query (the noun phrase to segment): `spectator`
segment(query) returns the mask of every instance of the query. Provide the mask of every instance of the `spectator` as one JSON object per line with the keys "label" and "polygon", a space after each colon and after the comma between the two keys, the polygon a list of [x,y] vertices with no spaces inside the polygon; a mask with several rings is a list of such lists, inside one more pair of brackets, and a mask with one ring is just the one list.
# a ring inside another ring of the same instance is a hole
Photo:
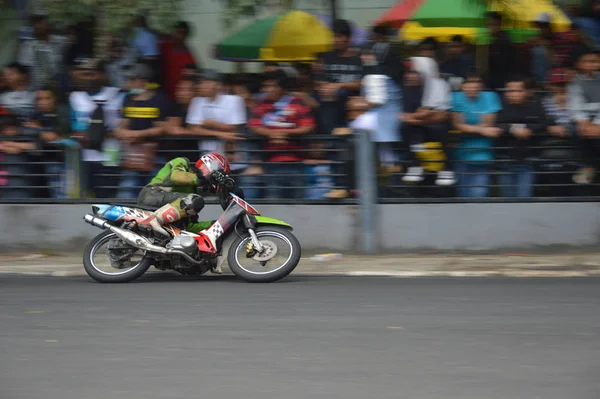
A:
{"label": "spectator", "polygon": [[74,75],[77,80],[77,84],[81,89],[72,93],[69,97],[69,103],[71,110],[71,130],[73,137],[77,139],[82,147],[82,179],[83,191],[87,194],[93,195],[97,198],[114,198],[114,190],[110,187],[113,183],[108,175],[115,171],[103,164],[108,160],[102,149],[110,132],[116,125],[116,121],[109,119],[110,112],[109,110],[118,99],[119,88],[107,87],[102,84],[101,63],[95,59],[84,59],[78,65]]}
{"label": "spectator", "polygon": [[199,65],[191,51],[189,49],[186,42],[190,34],[190,27],[188,23],[184,21],[179,21],[174,28],[174,32],[170,40],[161,42],[162,76],[162,80],[166,94],[168,95],[170,99],[174,99],[175,95],[175,90],[178,82],[182,76],[182,72],[189,64]]}
{"label": "spectator", "polygon": [[18,63],[12,63],[4,67],[3,72],[3,77],[7,90],[0,95],[0,104],[17,117],[18,124],[19,126],[29,118],[33,113],[34,109],[34,94],[29,89],[29,77],[28,68]]}
{"label": "spectator", "polygon": [[536,24],[539,29],[539,35],[533,38],[529,43],[531,50],[531,72],[536,79],[538,83],[544,82],[549,70],[555,67],[565,67],[570,60],[574,46],[578,39],[572,32],[561,33],[552,31],[551,18],[548,13],[542,13],[537,17]]}
{"label": "spectator", "polygon": [[170,160],[179,157],[185,157],[191,160],[198,157],[198,150],[194,148],[190,150],[190,146],[193,142],[188,139],[194,134],[187,122],[187,118],[191,103],[194,97],[196,81],[190,78],[186,78],[179,81],[175,91],[175,101],[171,102],[166,121],[166,134],[171,137],[165,144],[167,155],[167,159]]}
{"label": "spectator", "polygon": [[30,68],[31,76],[31,89],[34,91],[48,84],[52,83],[52,81],[60,71],[61,64],[63,60],[63,50],[64,44],[56,37],[50,35],[50,25],[46,16],[39,15],[34,17],[34,22],[33,26],[35,39],[25,41],[22,46],[18,58],[18,62]]}
{"label": "spectator", "polygon": [[380,67],[380,72],[391,78],[394,85],[399,88],[403,85],[404,65],[399,55],[398,49],[393,46],[388,39],[390,35],[388,28],[383,25],[377,25],[372,28],[372,37],[373,41],[372,50],[375,55],[377,63]]}
{"label": "spectator", "polygon": [[315,120],[310,112],[310,108],[305,105],[302,100],[290,93],[290,79],[281,70],[265,76],[264,87],[267,97],[253,108],[249,124],[250,132],[266,139],[266,145],[264,149],[269,152],[266,157],[266,171],[269,178],[267,192],[268,198],[302,198],[302,191],[297,188],[303,184],[303,167],[300,163],[305,159],[304,154],[300,152],[304,147],[301,142],[294,141],[298,137],[312,133],[315,128]]}
{"label": "spectator", "polygon": [[600,0],[590,0],[588,6],[583,11],[583,15],[575,20],[575,21],[595,43],[595,46],[600,46]]}
{"label": "spectator", "polygon": [[580,157],[578,152],[572,148],[575,143],[574,139],[576,132],[576,123],[573,115],[569,109],[567,97],[567,85],[569,81],[569,71],[558,68],[550,71],[547,80],[551,93],[543,99],[543,106],[548,119],[548,130],[549,136],[542,138],[539,144],[542,149],[540,167],[545,173],[539,176],[542,184],[547,183],[555,186],[548,187],[551,196],[569,196],[573,190],[557,185],[570,183],[565,179],[566,174],[570,182],[574,169],[574,164],[578,162]]}
{"label": "spectator", "polygon": [[[346,103],[349,97],[359,94],[362,76],[362,66],[360,54],[350,49],[351,33],[350,24],[345,20],[339,19],[333,22],[334,44],[334,50],[320,55],[315,68],[317,75],[316,79],[317,85],[318,98],[321,104],[320,111],[320,122],[323,134],[331,134],[336,128],[347,127]],[[349,194],[347,189],[336,189],[327,194],[327,198],[345,198]],[[351,184],[342,178],[336,178],[336,187],[347,187]],[[336,173],[341,174],[343,166],[336,166]]]}
{"label": "spectator", "polygon": [[468,54],[466,52],[463,35],[454,35],[447,47],[444,60],[440,66],[440,70],[444,77],[448,79],[454,91],[455,90],[459,90],[461,85],[468,73],[472,72],[475,66],[473,58]]}
{"label": "spectator", "polygon": [[56,95],[51,87],[45,87],[36,92],[35,114],[31,120],[25,123],[25,127],[36,129],[39,133],[40,145],[43,152],[44,171],[46,176],[45,184],[49,187],[50,194],[52,198],[64,198],[66,193],[65,189],[63,171],[64,173],[64,156],[59,152],[61,148],[56,142],[68,134],[68,114],[67,110],[59,106]]}
{"label": "spectator", "polygon": [[409,158],[409,167],[402,180],[406,182],[423,182],[425,169],[437,172],[436,185],[446,186],[457,183],[454,172],[447,170],[447,166],[449,158],[447,148],[449,117],[449,112],[451,108],[451,97],[450,88],[447,82],[440,78],[432,78],[430,82],[431,95],[425,99],[423,81],[428,72],[426,68],[427,64],[416,62],[412,66],[417,70],[411,70],[406,74],[404,111],[401,117],[405,123],[402,130],[404,140],[410,149]]}
{"label": "spectator", "polygon": [[160,65],[159,55],[160,57],[159,38],[153,31],[149,29],[145,15],[139,15],[134,18],[134,35],[130,45],[133,56],[135,58],[140,62],[146,64],[152,72],[152,76],[149,80],[149,84],[152,84],[151,88],[156,88],[154,86],[158,80]]}
{"label": "spectator", "polygon": [[132,59],[126,48],[119,39],[112,40],[109,52],[109,61],[107,67],[108,80],[111,86],[122,88],[126,85],[127,77],[127,72],[135,63],[135,59]]}
{"label": "spectator", "polygon": [[115,137],[121,141],[121,166],[123,173],[119,186],[118,198],[125,199],[137,198],[140,189],[147,184],[147,173],[156,171],[156,164],[163,164],[164,160],[156,159],[158,144],[154,139],[164,134],[165,130],[164,122],[167,113],[165,100],[163,96],[148,88],[148,84],[153,76],[152,70],[145,64],[137,64],[128,74],[130,89],[129,95],[124,99],[121,115],[122,119],[119,127],[115,132]]}
{"label": "spectator", "polygon": [[350,109],[357,109],[363,112],[349,125],[353,128],[371,131],[372,140],[378,144],[379,159],[383,168],[389,171],[396,167],[399,159],[396,153],[396,146],[400,139],[400,120],[398,116],[402,109],[400,102],[400,90],[393,79],[385,73],[391,69],[380,63],[374,50],[373,46],[368,46],[362,50],[361,59],[363,66],[364,77],[362,81],[362,97],[353,97],[348,105]]}
{"label": "spectator", "polygon": [[507,32],[502,29],[502,17],[500,13],[496,12],[490,12],[487,19],[487,23],[491,33],[491,42],[488,48],[489,57],[488,60],[488,86],[494,90],[503,89],[507,78],[514,72],[516,63],[515,54],[516,49]]}
{"label": "spectator", "polygon": [[502,109],[499,97],[495,92],[483,91],[484,87],[483,80],[477,75],[468,75],[461,92],[453,93],[452,107],[454,128],[458,130],[462,136],[458,144],[458,149],[454,157],[456,164],[455,170],[458,174],[458,193],[460,198],[479,198],[488,196],[490,177],[489,171],[490,163],[494,160],[493,147],[493,139],[501,135],[501,130],[495,126],[496,120],[496,114]]}
{"label": "spectator", "polygon": [[32,176],[34,173],[34,163],[37,159],[39,147],[39,141],[34,137],[19,134],[20,130],[20,123],[15,115],[10,115],[3,117],[3,122],[0,126],[0,156],[3,160],[2,173],[2,189],[0,192],[0,197],[4,199],[20,200],[38,197],[37,193],[31,187],[36,185]]}
{"label": "spectator", "polygon": [[582,168],[574,177],[574,181],[579,184],[587,184],[593,182],[598,166],[598,157],[600,146],[600,52],[596,50],[588,50],[579,55],[577,63],[578,75],[568,89],[568,97],[569,107],[577,123],[577,130],[586,167]]}
{"label": "spectator", "polygon": [[503,197],[524,198],[529,198],[533,196],[534,168],[534,158],[537,154],[533,148],[539,139],[540,135],[544,133],[546,126],[545,114],[541,105],[532,94],[532,87],[528,84],[528,80],[522,77],[516,77],[507,79],[505,94],[505,102],[503,108],[498,115],[497,125],[502,131],[496,143],[499,148],[496,152],[496,158],[504,162],[500,163],[501,173],[499,180]]}
{"label": "spectator", "polygon": [[199,141],[199,151],[203,153],[212,152],[223,153],[227,141],[239,140],[242,126],[246,123],[246,115],[244,101],[240,96],[223,94],[222,76],[214,70],[207,70],[201,75],[200,91],[201,97],[196,98],[192,101],[186,121],[190,126],[193,134],[204,137]]}

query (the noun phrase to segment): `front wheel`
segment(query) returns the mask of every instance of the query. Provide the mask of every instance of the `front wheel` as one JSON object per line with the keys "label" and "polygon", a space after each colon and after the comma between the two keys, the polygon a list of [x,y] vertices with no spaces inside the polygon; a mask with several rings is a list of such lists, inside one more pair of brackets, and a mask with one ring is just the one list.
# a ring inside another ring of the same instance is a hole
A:
{"label": "front wheel", "polygon": [[237,276],[248,282],[267,283],[279,280],[290,274],[297,266],[301,257],[301,246],[297,239],[289,230],[274,226],[261,226],[256,229],[256,234],[264,249],[262,253],[247,257],[247,246],[252,243],[249,233],[235,239],[229,250],[228,257],[228,264],[231,271]]}
{"label": "front wheel", "polygon": [[149,268],[152,264],[152,260],[146,256],[144,251],[131,246],[125,243],[114,233],[109,230],[103,232],[90,241],[84,250],[83,261],[85,271],[91,278],[101,283],[125,283],[133,281],[143,275]]}

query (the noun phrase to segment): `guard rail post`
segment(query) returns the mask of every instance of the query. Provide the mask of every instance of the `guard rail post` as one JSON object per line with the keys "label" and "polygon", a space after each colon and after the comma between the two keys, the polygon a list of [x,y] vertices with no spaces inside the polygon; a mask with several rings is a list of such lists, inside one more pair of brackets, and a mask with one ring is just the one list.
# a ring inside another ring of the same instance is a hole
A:
{"label": "guard rail post", "polygon": [[361,254],[373,254],[377,251],[376,240],[376,230],[377,226],[376,219],[377,191],[377,176],[374,144],[371,139],[371,133],[367,130],[354,130],[354,147],[356,174],[356,187],[358,191],[359,205],[359,224],[360,230],[358,246]]}

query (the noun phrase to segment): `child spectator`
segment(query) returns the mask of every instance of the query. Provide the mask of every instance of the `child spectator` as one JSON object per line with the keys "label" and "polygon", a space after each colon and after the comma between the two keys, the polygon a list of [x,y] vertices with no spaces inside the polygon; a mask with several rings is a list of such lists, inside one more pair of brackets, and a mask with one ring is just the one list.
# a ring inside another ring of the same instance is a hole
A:
{"label": "child spectator", "polygon": [[490,180],[489,168],[494,159],[493,147],[493,139],[501,135],[501,129],[495,127],[497,113],[502,109],[500,99],[495,92],[485,91],[482,79],[477,75],[468,75],[461,92],[453,93],[452,107],[454,128],[460,132],[461,136],[455,156],[456,166],[455,170],[458,174],[458,196],[464,198],[480,198],[488,196]]}
{"label": "child spectator", "polygon": [[19,200],[37,197],[35,190],[29,187],[35,186],[35,182],[31,176],[34,172],[34,163],[37,159],[37,151],[40,147],[36,138],[31,136],[24,136],[19,133],[20,129],[17,117],[13,115],[3,116],[3,122],[0,126],[0,154],[2,158],[2,179],[6,179],[1,191],[0,197],[4,199]]}
{"label": "child spectator", "polygon": [[25,123],[25,127],[36,129],[39,133],[39,137],[43,154],[43,159],[46,178],[46,184],[50,189],[51,198],[65,198],[64,177],[64,157],[61,153],[61,147],[54,143],[64,137],[68,132],[68,112],[63,108],[59,107],[56,96],[52,88],[46,87],[36,91],[36,96],[35,113],[31,121]]}
{"label": "child spectator", "polygon": [[264,89],[267,96],[253,108],[249,122],[250,132],[265,139],[266,143],[264,149],[268,152],[266,156],[267,163],[265,167],[268,181],[267,196],[271,198],[302,198],[302,194],[303,170],[301,163],[305,158],[301,151],[305,146],[295,138],[312,133],[315,128],[315,120],[310,111],[301,99],[290,93],[290,80],[283,71],[277,71],[265,76]]}
{"label": "child spectator", "polygon": [[20,125],[30,118],[34,110],[34,94],[29,89],[29,75],[28,68],[18,63],[11,63],[3,68],[3,78],[6,85],[6,91],[0,95],[0,104],[12,114],[16,116],[18,125]]}
{"label": "child spectator", "polygon": [[580,54],[577,61],[578,74],[568,90],[568,97],[569,107],[577,123],[577,133],[580,139],[582,153],[586,166],[579,171],[574,177],[574,181],[579,184],[588,184],[593,181],[597,170],[600,165],[598,164],[600,144],[600,52],[596,50],[587,50]]}
{"label": "child spectator", "polygon": [[535,146],[540,134],[544,133],[546,126],[545,114],[541,105],[532,95],[532,88],[528,84],[528,80],[522,77],[508,78],[505,88],[505,102],[503,108],[498,115],[497,125],[502,131],[496,142],[497,147],[496,158],[501,161],[500,168],[502,173],[499,180],[502,187],[502,195],[506,197],[527,198],[533,196],[534,168]]}

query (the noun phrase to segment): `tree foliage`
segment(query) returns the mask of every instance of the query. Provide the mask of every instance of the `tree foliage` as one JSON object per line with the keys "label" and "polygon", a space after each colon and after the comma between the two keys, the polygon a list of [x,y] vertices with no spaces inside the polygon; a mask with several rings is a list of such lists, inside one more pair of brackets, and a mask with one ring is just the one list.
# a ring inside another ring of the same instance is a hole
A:
{"label": "tree foliage", "polygon": [[92,16],[105,21],[102,27],[109,33],[116,33],[127,27],[134,15],[142,13],[147,15],[149,24],[156,30],[167,30],[171,28],[174,22],[180,18],[182,0],[44,0],[43,4],[46,11],[53,21],[64,24],[71,24],[88,20]]}

